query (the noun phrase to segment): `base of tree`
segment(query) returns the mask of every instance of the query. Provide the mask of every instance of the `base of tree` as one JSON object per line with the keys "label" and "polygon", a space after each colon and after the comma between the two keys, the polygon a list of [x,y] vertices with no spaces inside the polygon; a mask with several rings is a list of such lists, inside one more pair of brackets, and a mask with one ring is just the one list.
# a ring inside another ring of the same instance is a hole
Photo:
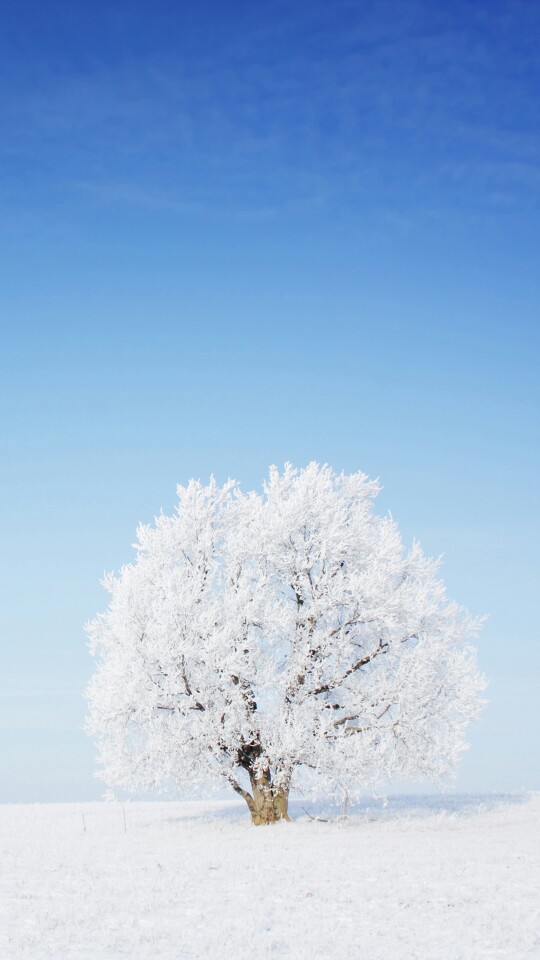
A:
{"label": "base of tree", "polygon": [[255,826],[262,825],[266,825],[283,821],[291,822],[288,813],[288,798],[282,791],[273,791],[271,797],[266,798],[263,803],[257,805],[252,798],[251,805],[248,801],[248,806],[250,810],[252,822]]}
{"label": "base of tree", "polygon": [[290,821],[288,813],[288,790],[282,786],[273,785],[269,770],[255,773],[250,771],[251,794],[247,791],[242,791],[250,812],[253,825],[266,825],[276,823],[283,820]]}

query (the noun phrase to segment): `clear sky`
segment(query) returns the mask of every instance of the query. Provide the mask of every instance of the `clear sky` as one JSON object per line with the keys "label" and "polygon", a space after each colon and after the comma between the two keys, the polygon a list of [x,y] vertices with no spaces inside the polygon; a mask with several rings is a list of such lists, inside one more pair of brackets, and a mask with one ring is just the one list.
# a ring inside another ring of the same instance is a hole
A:
{"label": "clear sky", "polygon": [[176,483],[192,477],[237,477],[247,489],[259,485],[270,463],[321,461],[381,478],[380,511],[391,510],[408,543],[416,536],[430,555],[446,554],[443,572],[450,595],[489,620],[479,643],[481,666],[490,679],[489,706],[475,728],[456,783],[459,790],[540,789],[540,649],[538,633],[539,452],[540,5],[524,0],[332,0],[240,2],[5,0],[0,4],[1,174],[0,269],[1,531],[0,801],[92,799],[104,789],[93,777],[94,750],[83,732],[83,690],[93,669],[81,625],[107,603],[99,577],[130,559],[136,524],[174,506]]}

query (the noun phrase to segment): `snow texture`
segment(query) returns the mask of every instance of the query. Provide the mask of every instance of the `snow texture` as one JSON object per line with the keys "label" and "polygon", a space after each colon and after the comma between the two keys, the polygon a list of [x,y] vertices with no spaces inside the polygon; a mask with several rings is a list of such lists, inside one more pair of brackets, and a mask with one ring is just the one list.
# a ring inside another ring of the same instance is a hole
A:
{"label": "snow texture", "polygon": [[0,956],[5,960],[108,960],[119,957],[141,960],[198,960],[288,958],[296,960],[470,960],[539,958],[540,801],[539,794],[526,798],[395,798],[386,807],[375,801],[357,805],[347,816],[323,822],[302,815],[296,822],[254,829],[240,804],[216,802],[34,805],[0,806],[1,880]]}

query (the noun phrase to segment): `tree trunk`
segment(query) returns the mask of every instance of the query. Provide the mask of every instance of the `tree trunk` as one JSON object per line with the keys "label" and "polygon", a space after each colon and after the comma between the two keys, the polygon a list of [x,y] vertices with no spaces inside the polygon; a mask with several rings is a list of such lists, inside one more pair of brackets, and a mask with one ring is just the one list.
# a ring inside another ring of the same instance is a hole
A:
{"label": "tree trunk", "polygon": [[250,773],[250,780],[253,794],[246,799],[254,825],[265,825],[277,822],[281,820],[289,821],[288,810],[288,787],[275,787],[272,783],[270,771],[266,770],[262,772]]}

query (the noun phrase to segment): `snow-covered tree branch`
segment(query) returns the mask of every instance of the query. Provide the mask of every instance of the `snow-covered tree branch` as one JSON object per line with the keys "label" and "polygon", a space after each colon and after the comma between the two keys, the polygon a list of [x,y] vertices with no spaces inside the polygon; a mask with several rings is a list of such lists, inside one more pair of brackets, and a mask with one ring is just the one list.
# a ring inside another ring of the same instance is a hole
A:
{"label": "snow-covered tree branch", "polygon": [[178,489],[178,511],[139,528],[136,561],[104,581],[110,595],[109,607],[87,627],[98,665],[88,691],[90,732],[98,737],[103,778],[111,785],[138,791],[171,780],[181,784],[199,784],[210,779],[229,783],[246,801],[255,824],[286,818],[289,790],[301,780],[311,791],[340,784],[351,794],[392,775],[442,777],[453,767],[464,747],[464,728],[479,711],[482,682],[469,641],[481,624],[447,598],[434,561],[425,557],[417,543],[406,553],[394,520],[372,512],[378,486],[363,474],[343,475],[313,463],[303,470],[272,468],[262,494],[243,494],[232,480],[220,488],[213,479],[206,486],[193,480]]}

